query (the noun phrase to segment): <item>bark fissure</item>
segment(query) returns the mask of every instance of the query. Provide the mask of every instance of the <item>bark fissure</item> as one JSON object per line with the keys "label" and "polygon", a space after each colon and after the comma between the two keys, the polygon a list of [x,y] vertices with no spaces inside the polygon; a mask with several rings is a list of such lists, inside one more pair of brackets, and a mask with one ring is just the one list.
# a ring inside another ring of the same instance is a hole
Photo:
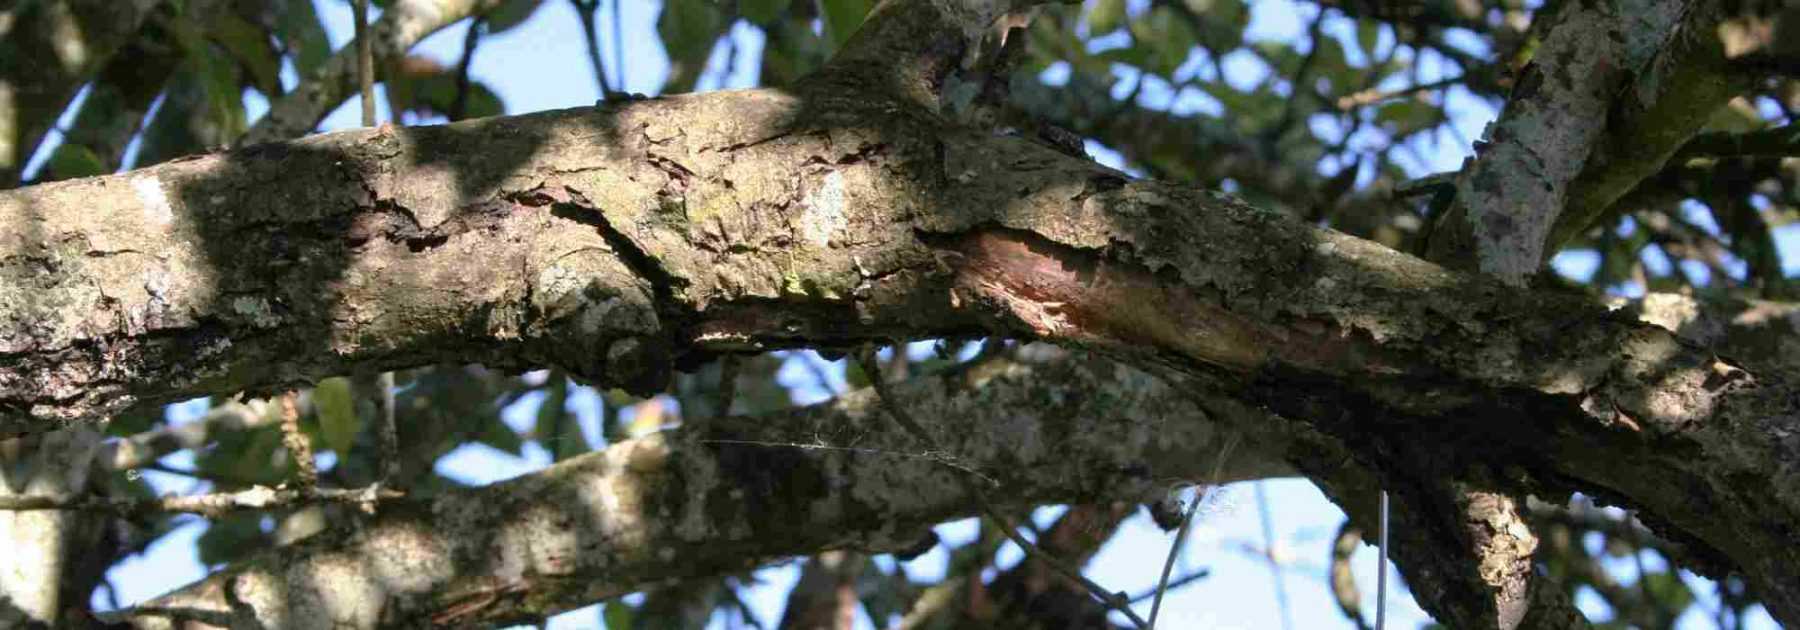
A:
{"label": "bark fissure", "polygon": [[[1086,347],[1280,411],[1296,444],[1284,453],[1343,501],[1384,485],[1416,499],[1422,543],[1402,555],[1416,576],[1453,571],[1506,582],[1517,568],[1432,564],[1427,549],[1503,541],[1456,518],[1509,507],[1451,503],[1418,480],[1479,473],[1489,480],[1469,490],[1590,489],[1642,511],[1661,534],[1726,558],[1762,591],[1778,619],[1800,619],[1800,591],[1786,581],[1800,561],[1789,534],[1800,520],[1800,417],[1789,372],[1744,367],[1578,295],[1518,289],[1450,271],[1356,238],[1303,224],[1216,193],[1129,178],[1039,142],[955,126],[921,100],[961,48],[934,45],[912,66],[876,76],[827,75],[790,92],[763,90],[675,97],[420,128],[347,132],[0,194],[1,250],[0,288],[0,434],[25,433],[182,396],[275,388],[357,369],[386,369],[440,360],[479,361],[504,369],[553,364],[600,385],[655,391],[671,366],[723,351],[1002,332]],[[846,523],[875,538],[868,501],[833,497],[821,531],[718,530],[751,504],[793,516],[795,496],[775,492],[770,471],[785,467],[817,480],[843,469],[772,452],[752,455],[715,443],[641,444],[487,492],[492,500],[587,466],[650,476],[681,466],[665,493],[645,499],[633,480],[606,499],[684,505],[676,534],[608,524],[613,512],[522,517],[514,530],[462,494],[426,515],[391,516],[389,533],[455,549],[426,555],[411,591],[455,594],[456,619],[501,620],[541,602],[518,593],[557,592],[556,602],[617,592],[630,573],[598,586],[585,553],[538,557],[517,542],[578,531],[615,532],[605,543],[682,557],[704,546],[735,563],[850,542],[825,536]],[[1110,489],[1130,467],[1105,451],[1074,476]],[[892,464],[877,474],[949,485],[952,471]],[[958,455],[1042,474],[1008,450]],[[214,347],[200,354],[155,344],[204,332]],[[951,500],[904,513],[907,519],[937,519],[968,506]],[[1507,623],[1518,612],[1504,601],[1461,618]],[[499,541],[506,554],[490,559],[463,545]],[[1449,609],[1467,605],[1461,594],[1427,601]],[[98,206],[116,220],[97,225],[85,211]],[[140,251],[142,256],[86,256],[84,251]],[[447,541],[432,529],[483,534]],[[591,504],[580,498],[514,507]],[[694,572],[740,568],[696,562]],[[737,495],[717,482],[743,478]]]}

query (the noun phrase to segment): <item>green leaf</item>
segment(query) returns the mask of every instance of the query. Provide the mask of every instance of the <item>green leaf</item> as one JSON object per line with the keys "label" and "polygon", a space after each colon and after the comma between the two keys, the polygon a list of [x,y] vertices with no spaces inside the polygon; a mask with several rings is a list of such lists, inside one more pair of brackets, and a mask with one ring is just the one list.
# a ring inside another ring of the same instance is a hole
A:
{"label": "green leaf", "polygon": [[273,98],[283,93],[280,77],[282,55],[276,49],[271,34],[262,27],[240,18],[234,12],[220,11],[213,16],[208,28],[208,37],[219,45],[225,55],[249,73],[251,85],[268,98]]}
{"label": "green leaf", "polygon": [[722,13],[711,3],[704,0],[669,0],[664,5],[658,21],[657,29],[666,52],[671,59],[687,59],[710,52],[716,41],[715,33],[719,32],[723,17]]}
{"label": "green leaf", "polygon": [[788,8],[791,0],[738,0],[738,11],[743,17],[760,26],[770,24],[781,16]]}
{"label": "green leaf", "polygon": [[634,627],[636,610],[622,601],[610,601],[605,604],[602,613],[602,620],[608,630],[628,630]]}
{"label": "green leaf", "polygon": [[349,381],[341,376],[321,380],[312,391],[312,400],[317,413],[321,436],[326,446],[340,454],[349,452],[362,423],[356,411]]}
{"label": "green leaf", "polygon": [[1408,99],[1389,102],[1378,107],[1375,120],[1385,129],[1397,137],[1403,137],[1415,132],[1435,126],[1443,119],[1443,114],[1437,107],[1421,101]]}
{"label": "green leaf", "polygon": [[494,415],[481,421],[475,436],[476,441],[515,456],[522,456],[524,439],[498,416]]}
{"label": "green leaf", "polygon": [[764,29],[769,33],[763,55],[760,77],[763,84],[770,87],[786,86],[822,65],[827,57],[826,45],[823,39],[812,31],[808,20],[790,16]]}
{"label": "green leaf", "polygon": [[387,94],[395,111],[411,112],[422,117],[437,115],[453,120],[460,120],[504,114],[504,104],[496,93],[479,81],[470,81],[460,117],[455,111],[458,89],[456,69],[442,66],[430,59],[418,56],[409,56],[399,64],[394,75],[386,78]]}
{"label": "green leaf", "polygon": [[483,14],[483,21],[489,34],[497,33],[513,27],[521,23],[533,15],[542,4],[541,0],[507,0],[503,4]]}
{"label": "green leaf", "polygon": [[1374,20],[1366,18],[1358,18],[1356,35],[1357,43],[1362,52],[1373,62],[1380,40],[1381,24]]}
{"label": "green leaf", "polygon": [[123,413],[112,416],[104,425],[107,436],[122,437],[134,435],[148,430],[164,421],[165,417],[164,407],[160,405],[138,405]]}
{"label": "green leaf", "polygon": [[1205,30],[1198,35],[1210,48],[1222,54],[1243,45],[1243,32],[1249,21],[1249,10],[1243,0],[1185,0],[1186,5],[1191,13],[1199,16]]}
{"label": "green leaf", "polygon": [[[196,455],[195,467],[201,476],[216,480],[229,489],[252,484],[272,485],[284,481],[292,466],[271,466],[276,449],[281,446],[282,437],[276,426],[270,425],[246,431],[227,432],[217,436],[214,445]],[[277,413],[278,405],[272,405],[269,413]]]}
{"label": "green leaf", "polygon": [[1164,76],[1169,76],[1186,61],[1197,42],[1196,35],[1187,20],[1176,14],[1173,8],[1162,6],[1154,9],[1131,24],[1132,37],[1141,45],[1149,47],[1153,53],[1151,64],[1143,69]]}
{"label": "green leaf", "polygon": [[872,383],[870,376],[863,370],[861,361],[852,360],[845,362],[845,377],[846,385],[851,389],[859,389],[869,387]]}
{"label": "green leaf", "polygon": [[100,175],[109,172],[103,159],[86,146],[66,142],[57,147],[47,163],[48,172],[56,179],[64,179]]}
{"label": "green leaf", "polygon": [[310,77],[332,54],[331,46],[325,30],[316,13],[312,2],[296,0],[284,2],[272,3],[280,12],[275,19],[275,37],[280,41],[300,77]]}
{"label": "green leaf", "polygon": [[213,522],[199,538],[197,546],[201,562],[209,566],[228,563],[270,546],[272,542],[269,535],[262,530],[263,513],[247,512],[228,515]]}
{"label": "green leaf", "polygon": [[546,389],[548,395],[538,410],[534,431],[535,438],[553,457],[553,461],[561,461],[588,451],[590,447],[581,431],[575,416],[566,409],[569,384],[569,379],[559,371],[551,371],[550,381]]}
{"label": "green leaf", "polygon": [[1650,592],[1653,598],[1664,606],[1666,610],[1679,611],[1686,609],[1694,600],[1693,592],[1680,579],[1678,575],[1672,572],[1656,572],[1641,576],[1645,589]]}
{"label": "green leaf", "polygon": [[820,4],[823,11],[824,35],[829,42],[831,50],[838,50],[862,23],[872,5],[872,0],[821,0]]}
{"label": "green leaf", "polygon": [[1095,37],[1111,33],[1123,26],[1126,15],[1126,0],[1100,0],[1088,8],[1087,17],[1090,37]]}

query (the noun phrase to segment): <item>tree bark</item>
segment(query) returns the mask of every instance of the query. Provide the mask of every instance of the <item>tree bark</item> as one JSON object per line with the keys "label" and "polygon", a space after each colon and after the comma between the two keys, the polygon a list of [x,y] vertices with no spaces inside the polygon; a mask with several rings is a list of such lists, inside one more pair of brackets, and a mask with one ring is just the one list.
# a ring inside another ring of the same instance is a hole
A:
{"label": "tree bark", "polygon": [[[752,568],[779,557],[837,548],[884,552],[910,547],[936,522],[974,513],[962,477],[972,471],[1002,489],[1007,506],[1159,497],[1169,483],[1211,474],[1215,462],[1196,453],[1216,453],[1234,433],[1219,428],[1189,394],[1139,372],[1103,362],[1066,361],[1037,367],[993,366],[923,378],[896,388],[899,399],[940,439],[946,453],[919,453],[915,438],[888,419],[871,390],[852,393],[826,404],[766,418],[721,418],[699,421],[566,461],[538,474],[481,488],[448,490],[433,499],[383,504],[378,515],[254,557],[118,616],[138,628],[186,627],[182,622],[239,627],[334,628],[522,622],[656,585]],[[1219,468],[1224,482],[1281,474],[1283,468],[1254,448],[1236,453]],[[1078,390],[1083,396],[1046,397]]]}
{"label": "tree bark", "polygon": [[0,433],[40,432],[126,408],[206,393],[267,392],[328,375],[446,361],[477,361],[505,369],[552,364],[600,384],[656,391],[669,368],[725,352],[999,333],[1087,348],[1281,414],[1248,431],[1287,443],[1271,448],[1344,501],[1358,488],[1412,488],[1434,479],[1485,478],[1507,494],[1584,492],[1637,509],[1657,532],[1691,550],[1684,561],[1704,572],[1743,571],[1779,620],[1800,623],[1799,551],[1790,544],[1800,520],[1800,392],[1789,369],[1739,363],[1576,295],[1518,289],[1450,271],[1362,240],[1306,225],[1219,194],[1130,178],[1031,140],[956,126],[938,116],[934,91],[968,45],[934,11],[888,2],[825,71],[793,88],[686,96],[430,127],[346,132],[216,154],[128,173],[0,192],[0,345]]}

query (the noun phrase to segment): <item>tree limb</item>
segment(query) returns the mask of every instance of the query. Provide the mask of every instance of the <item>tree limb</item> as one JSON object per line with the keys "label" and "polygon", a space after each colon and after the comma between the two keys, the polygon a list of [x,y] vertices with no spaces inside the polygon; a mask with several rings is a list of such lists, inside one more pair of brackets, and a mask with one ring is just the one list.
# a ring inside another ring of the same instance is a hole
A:
{"label": "tree limb", "polygon": [[[950,49],[911,56],[912,70],[864,74],[847,62],[793,89],[686,96],[431,127],[347,132],[198,158],[128,173],[0,192],[0,353],[0,433],[37,432],[123,408],[207,392],[263,391],[349,371],[474,359],[502,369],[554,364],[597,383],[656,391],[670,364],[704,360],[714,352],[999,333],[1089,348],[1173,378],[1191,379],[1292,419],[1284,435],[1335,450],[1280,450],[1322,485],[1336,469],[1359,470],[1369,488],[1501,469],[1500,490],[1554,495],[1576,489],[1636,508],[1660,535],[1689,545],[1704,572],[1742,570],[1780,620],[1800,620],[1800,586],[1788,581],[1800,559],[1787,534],[1800,520],[1800,396],[1790,371],[1742,365],[1574,295],[1508,288],[1204,191],[1129,178],[1030,139],[954,127],[932,113],[934,72],[951,72]],[[926,6],[894,1],[882,20],[939,20]],[[948,27],[941,22],[875,30],[871,42]]]}
{"label": "tree limb", "polygon": [[[1634,0],[1617,3],[1561,5],[1549,34],[1518,80],[1505,110],[1476,146],[1477,157],[1458,174],[1455,204],[1439,221],[1430,245],[1431,257],[1457,268],[1480,270],[1516,284],[1535,271],[1557,245],[1551,241],[1552,225],[1571,212],[1585,216],[1590,205],[1595,213],[1610,205],[1611,197],[1591,201],[1575,196],[1574,183],[1591,161],[1606,162],[1593,156],[1608,132],[1608,115],[1619,101],[1658,97],[1668,90],[1648,78],[1660,57],[1673,68],[1686,68],[1685,60],[1665,59],[1665,49],[1681,48],[1683,41],[1695,40],[1698,48],[1717,47],[1717,39],[1686,34],[1716,24],[1719,15],[1703,2],[1687,0]],[[1631,156],[1652,155],[1648,170],[1608,163],[1612,177],[1629,180],[1612,195],[1613,199],[1656,169],[1705,119],[1701,115],[1691,128],[1665,125],[1655,131],[1677,137],[1661,146],[1633,143]],[[1723,93],[1695,108],[1707,113],[1725,102]],[[1645,101],[1650,108],[1660,104],[1657,100]]]}
{"label": "tree limb", "polygon": [[[878,403],[867,390],[771,418],[721,418],[696,422],[570,460],[538,473],[483,488],[449,490],[429,501],[388,502],[368,523],[321,532],[304,543],[269,551],[119,616],[139,628],[174,626],[170,611],[231,613],[224,594],[231,589],[257,621],[273,628],[374,627],[379,624],[483,624],[546,615],[673,580],[743,570],[779,557],[837,547],[879,552],[908,547],[933,523],[971,513],[959,472],[918,454],[915,439],[883,416]],[[896,396],[942,437],[944,448],[1003,484],[1007,505],[1139,499],[1162,493],[1169,480],[1204,475],[1212,463],[1200,455],[1216,451],[1227,431],[1207,422],[1188,394],[1138,372],[1102,362],[1071,361],[1028,368],[1016,366],[927,377],[895,388]],[[1239,451],[1224,473],[1232,480],[1267,474],[1266,459]],[[1045,387],[1090,393],[1045,405]]]}
{"label": "tree limb", "polygon": [[[272,102],[266,115],[255,123],[237,143],[242,146],[298,137],[309,133],[324,117],[357,91],[359,58],[354,43],[336,52],[310,76],[304,77],[296,88]],[[467,17],[485,12],[503,4],[508,0],[412,0],[407,2],[397,2],[368,28],[373,58],[377,60],[395,59],[429,35]]]}

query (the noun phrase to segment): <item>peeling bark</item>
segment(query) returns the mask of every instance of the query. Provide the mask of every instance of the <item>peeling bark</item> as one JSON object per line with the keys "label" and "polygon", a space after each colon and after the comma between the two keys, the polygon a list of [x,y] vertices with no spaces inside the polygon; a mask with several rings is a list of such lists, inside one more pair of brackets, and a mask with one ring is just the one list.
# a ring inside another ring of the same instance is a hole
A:
{"label": "peeling bark", "polygon": [[[346,132],[183,161],[115,176],[49,184],[0,194],[0,221],[14,237],[0,243],[0,292],[13,307],[0,314],[0,430],[38,431],[142,404],[212,392],[267,391],[332,374],[443,361],[478,361],[504,368],[553,364],[600,383],[654,389],[669,361],[693,361],[714,352],[1002,331],[1097,349],[1128,361],[1216,379],[1373,455],[1389,441],[1426,439],[1443,455],[1406,474],[1482,461],[1525,469],[1532,483],[1586,490],[1640,507],[1768,579],[1795,565],[1791,550],[1768,553],[1797,513],[1790,381],[1777,371],[1752,373],[1659,329],[1634,323],[1576,296],[1508,289],[1211,193],[1127,178],[1034,141],[959,130],[902,106],[833,89],[821,92],[748,91],[652,100],[608,110],[578,109],[433,127]],[[107,208],[109,221],[92,222],[91,208]]]}
{"label": "peeling bark", "polygon": [[[1554,496],[1574,489],[1634,508],[1701,572],[1743,571],[1780,620],[1800,621],[1800,549],[1800,398],[1791,369],[1737,363],[1579,296],[1508,288],[1207,192],[1129,178],[1034,141],[954,126],[938,116],[932,90],[963,54],[967,42],[938,37],[945,23],[866,28],[852,47],[895,54],[843,57],[793,90],[717,93],[419,128],[354,131],[206,156],[129,173],[0,192],[0,373],[0,434],[31,433],[200,393],[267,392],[328,375],[447,361],[477,361],[505,369],[552,364],[597,383],[654,391],[670,367],[724,352],[1001,332],[1091,349],[1280,414],[1246,430],[1321,484],[1354,515],[1356,493],[1377,487],[1426,490],[1430,480],[1481,477],[1505,493]],[[262,614],[302,622],[268,586],[363,585],[384,599],[373,610],[426,611],[452,619],[499,619],[593,599],[662,574],[581,573],[623,555],[533,555],[584,542],[553,518],[492,510],[510,492],[585,505],[598,495],[555,489],[569,475],[631,476],[635,451],[611,453],[525,480],[385,513],[375,527],[232,571],[173,599],[227,616],[226,595]],[[782,523],[814,523],[798,533],[652,530],[619,554],[685,553],[711,535],[708,551],[743,562],[845,544],[856,527],[790,510]],[[686,488],[710,487],[719,469],[735,484],[762,484],[768,466],[738,468],[679,432],[665,439]],[[406,569],[393,577],[351,575],[348,548]],[[949,490],[942,503],[915,505],[906,518],[929,522],[968,507]],[[1444,509],[1420,517],[1439,549],[1470,534],[1448,533]],[[488,558],[484,550],[528,530],[532,553]],[[1067,451],[1112,462],[1128,436]],[[1050,500],[1049,478],[1018,478],[1020,500]],[[670,513],[699,514],[692,492],[663,488]],[[933,17],[890,2],[871,24]],[[605,532],[613,510],[568,517]],[[785,487],[767,502],[817,497],[805,488]],[[773,465],[814,465],[816,454],[786,454]],[[278,559],[310,549],[322,554],[313,566]],[[1084,405],[1092,389],[1064,389],[1058,399]],[[424,548],[446,564],[401,563]],[[932,481],[923,463],[904,483]],[[739,568],[695,563],[692,571]]]}

